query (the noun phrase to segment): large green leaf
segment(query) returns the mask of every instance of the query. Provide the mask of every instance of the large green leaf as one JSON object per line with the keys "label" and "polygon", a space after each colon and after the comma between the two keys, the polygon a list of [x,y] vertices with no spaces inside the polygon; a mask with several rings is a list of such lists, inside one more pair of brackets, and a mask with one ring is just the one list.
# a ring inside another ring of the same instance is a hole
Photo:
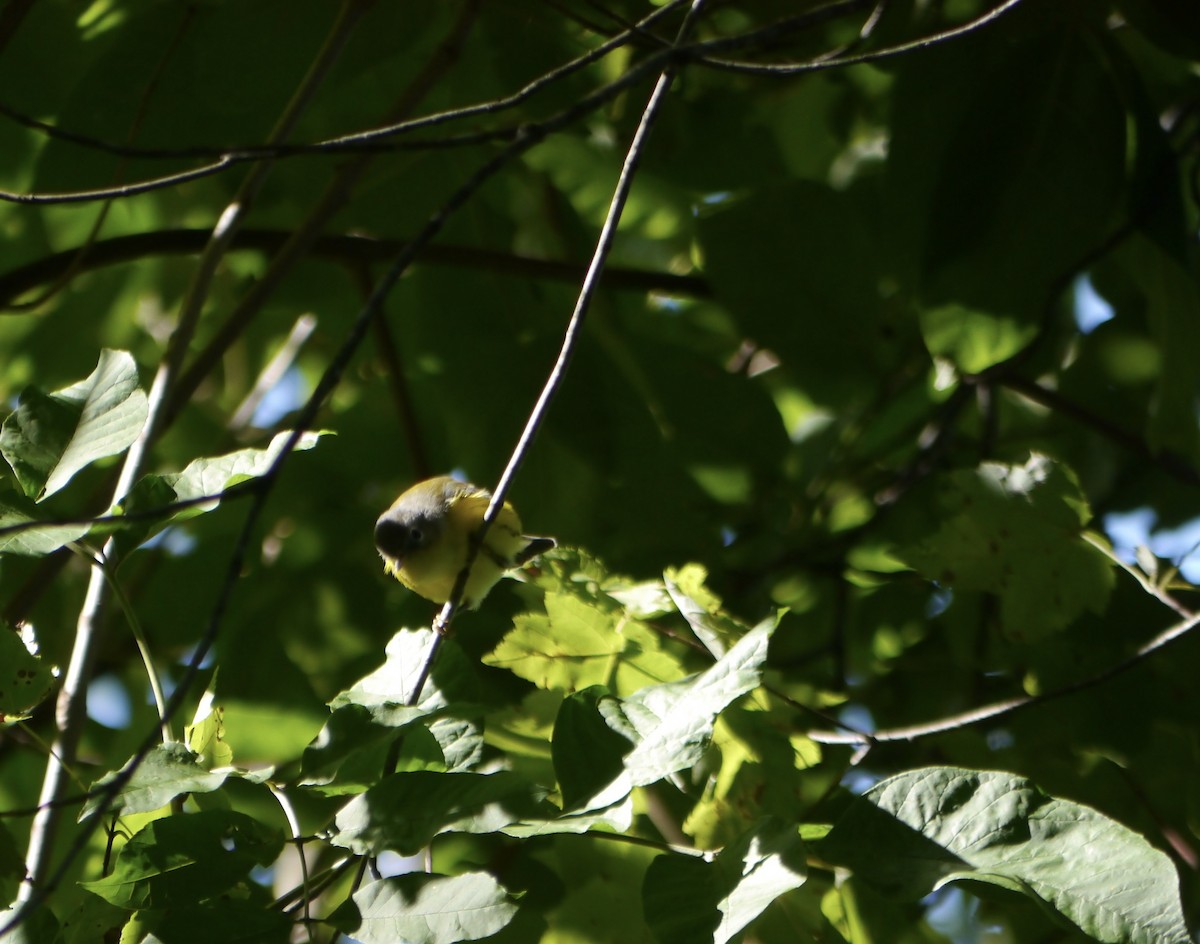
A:
{"label": "large green leaf", "polygon": [[1085,610],[1101,611],[1115,580],[1109,563],[1100,551],[1082,539],[1081,532],[1090,515],[1084,495],[1069,470],[1043,455],[1033,455],[1023,466],[986,462],[977,469],[954,472],[939,477],[931,486],[938,506],[936,517],[922,521],[922,536],[897,548],[897,556],[942,586],[998,594],[1004,631],[1014,637],[1032,639],[1062,628]]}
{"label": "large green leaf", "polygon": [[753,629],[711,667],[693,678],[645,688],[621,703],[621,710],[625,720],[637,734],[637,744],[624,759],[625,772],[635,786],[648,784],[696,763],[709,743],[715,718],[727,705],[759,686],[768,643],[775,626],[773,620]]}
{"label": "large green leaf", "polygon": [[662,855],[653,862],[646,873],[643,896],[647,920],[660,944],[688,944],[702,940],[725,944],[762,913],[778,897],[802,885],[806,877],[804,849],[794,826],[766,819],[722,851],[713,861],[680,855]]}
{"label": "large green leaf", "polygon": [[96,460],[122,452],[137,439],[148,414],[147,398],[138,385],[137,369],[132,357],[124,351],[103,350],[93,374],[81,382],[48,394],[32,386],[23,391],[17,409],[6,418],[0,430],[0,452],[12,468],[25,493],[39,501],[59,491],[80,470]]}
{"label": "large green leaf", "polygon": [[[112,809],[127,813],[144,813],[159,809],[178,796],[191,793],[208,793],[220,788],[231,771],[213,771],[199,762],[198,756],[182,743],[172,742],[157,746],[144,757],[130,778],[115,796]],[[120,772],[114,771],[103,776],[92,785],[92,793],[99,791],[116,778]],[[81,818],[90,814],[102,798],[98,795],[90,799],[80,814]]]}
{"label": "large green leaf", "polygon": [[891,896],[916,899],[951,882],[984,883],[1029,896],[1061,914],[1097,940],[1114,944],[1191,944],[1182,909],[1178,877],[1168,857],[1128,828],[1086,806],[1047,796],[1027,779],[1009,774],[949,768],[928,768],[900,774],[884,781],[857,798],[817,848],[818,856],[844,867]]}
{"label": "large green leaf", "polygon": [[[38,524],[39,514],[36,506],[27,496],[10,489],[0,490],[0,553],[9,553],[27,556],[44,556],[82,537],[89,529],[89,524],[66,525]],[[2,533],[6,528],[14,528],[9,533]]]}
{"label": "large green leaf", "polygon": [[556,812],[544,799],[544,793],[512,773],[481,774],[410,771],[385,777],[364,793],[347,803],[337,814],[332,842],[360,854],[391,850],[407,855],[416,854],[439,832],[491,833],[523,820],[546,817]]}
{"label": "large green leaf", "polygon": [[[171,524],[214,510],[221,504],[221,492],[238,483],[263,476],[273,467],[291,436],[292,432],[282,432],[275,435],[267,447],[242,449],[220,456],[194,459],[179,473],[154,473],[142,477],[114,509],[115,514],[143,513],[179,502],[194,502],[150,520],[138,518],[117,525],[122,529],[117,542],[125,549],[129,549]],[[309,450],[314,447],[322,434],[309,432],[300,435],[293,451]],[[196,502],[210,496],[212,501]]]}
{"label": "large green leaf", "polygon": [[544,599],[545,613],[524,613],[516,618],[513,629],[484,660],[486,664],[505,668],[541,687],[574,691],[596,685],[607,685],[619,694],[634,691],[651,682],[681,674],[678,657],[664,649],[657,634],[643,622],[631,618],[606,594],[596,589],[591,593],[548,591]]}
{"label": "large green leaf", "polygon": [[452,944],[489,937],[503,929],[516,914],[517,907],[505,890],[491,875],[481,872],[469,872],[452,877],[424,874],[412,874],[387,878],[367,884],[353,894],[352,900],[331,916],[331,923],[362,944],[391,944],[402,941],[408,944]]}
{"label": "large green leaf", "polygon": [[901,263],[900,270],[923,300],[936,305],[953,302],[1029,325],[1039,322],[1069,273],[1101,245],[1119,220],[1128,148],[1126,119],[1114,70],[1108,65],[1105,44],[1055,8],[1032,8],[1015,12],[1014,30],[1024,30],[1023,42],[1014,45],[1004,30],[978,30],[963,42],[940,45],[931,54],[907,58],[898,64],[886,194],[894,228],[890,244]]}

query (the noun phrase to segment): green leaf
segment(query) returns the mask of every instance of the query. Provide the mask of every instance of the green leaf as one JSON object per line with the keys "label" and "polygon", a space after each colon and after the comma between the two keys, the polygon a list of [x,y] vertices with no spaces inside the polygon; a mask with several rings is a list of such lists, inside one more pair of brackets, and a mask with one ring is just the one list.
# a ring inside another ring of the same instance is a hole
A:
{"label": "green leaf", "polygon": [[128,916],[128,912],[94,895],[84,895],[76,908],[72,909],[69,915],[64,916],[62,924],[62,944],[94,944],[98,941],[105,941],[110,939],[108,935],[123,924]]}
{"label": "green leaf", "polygon": [[567,696],[561,704],[555,722],[552,744],[553,763],[566,810],[591,809],[608,805],[628,793],[632,785],[623,777],[625,757],[635,745],[636,733],[629,729],[621,731],[620,702],[602,686],[594,686]]}
{"label": "green leaf", "polygon": [[388,878],[367,884],[354,893],[352,900],[334,913],[329,920],[343,932],[364,944],[452,944],[489,937],[506,927],[518,910],[504,888],[490,875],[480,872],[469,872],[452,877],[422,874],[412,874]]}
{"label": "green leaf", "polygon": [[[120,527],[122,546],[127,549],[135,546],[174,522],[183,521],[214,510],[221,504],[220,493],[241,482],[260,477],[269,471],[282,452],[292,433],[286,431],[276,434],[266,448],[247,448],[220,456],[194,459],[179,473],[159,473],[143,476],[113,510],[114,515],[148,511],[175,503],[215,496],[212,500],[177,509],[156,520],[133,520],[115,525],[105,525],[106,529]],[[323,433],[305,432],[299,439],[293,451],[307,451],[315,446]]]}
{"label": "green leaf", "polygon": [[543,688],[575,691],[595,685],[606,685],[619,693],[634,691],[646,684],[681,674],[678,658],[663,649],[657,634],[642,622],[627,618],[615,601],[601,593],[596,600],[575,594],[547,592],[544,601],[547,614],[525,613],[514,619],[514,628],[484,660],[484,664],[505,668]]}
{"label": "green leaf", "polygon": [[762,821],[719,854],[713,864],[720,876],[718,884],[721,896],[716,906],[721,914],[721,921],[714,938],[714,944],[724,944],[756,918],[780,896],[802,885],[807,877],[804,847],[794,824],[770,819]]}
{"label": "green leaf", "polygon": [[708,574],[702,566],[693,564],[677,569],[668,569],[664,576],[666,589],[674,605],[687,621],[698,638],[715,658],[722,657],[730,645],[744,634],[744,628],[735,621],[721,612],[721,602],[704,584]]}
{"label": "green leaf", "polygon": [[1027,779],[1004,773],[928,767],[886,779],[855,800],[815,851],[825,860],[851,869],[858,877],[889,895],[914,900],[951,882],[981,882],[1018,892],[1045,904],[1099,941],[1115,944],[1191,944],[1180,901],[1178,877],[1169,859],[1133,831],[1085,806],[1045,795]]}
{"label": "green leaf", "polygon": [[120,851],[112,872],[100,880],[81,883],[87,889],[119,907],[136,909],[186,905],[218,895],[242,883],[255,865],[266,866],[275,860],[283,848],[282,836],[245,814],[227,810],[213,810],[190,814],[179,814],[150,822],[131,838]]}
{"label": "green leaf", "polygon": [[0,722],[25,718],[31,710],[43,700],[53,684],[54,676],[51,669],[41,658],[30,651],[20,633],[0,624]]}
{"label": "green leaf", "polygon": [[795,826],[765,819],[721,852],[713,861],[681,855],[658,856],[647,871],[643,889],[643,903],[648,923],[661,944],[686,944],[702,940],[725,944],[762,913],[778,897],[802,885],[807,877],[804,850]]}
{"label": "green leaf", "polygon": [[213,901],[177,904],[167,908],[139,910],[126,925],[122,939],[147,944],[206,944],[217,941],[227,944],[287,944],[295,925],[288,916],[271,907],[269,901],[254,900],[260,897],[254,894],[248,899],[228,895]]}
{"label": "green leaf", "polygon": [[[147,754],[130,779],[117,794],[113,808],[126,813],[143,813],[159,809],[176,797],[190,793],[207,793],[220,788],[228,777],[230,771],[212,771],[200,763],[198,757],[182,743],[174,742],[157,746]],[[113,771],[100,778],[91,787],[94,792],[115,780],[119,772]],[[89,815],[98,805],[101,797],[93,795],[80,814],[81,819]]]}
{"label": "green leaf", "polygon": [[[32,524],[38,520],[37,506],[26,496],[10,489],[0,490],[0,552],[28,556],[44,556],[83,536],[90,529],[88,524],[69,525],[35,524],[31,527],[20,527]],[[11,527],[18,527],[21,529],[5,534],[2,530]]]}
{"label": "green leaf", "polygon": [[1102,612],[1114,582],[1113,570],[1104,555],[1079,536],[1090,513],[1077,481],[1067,468],[1035,453],[1023,466],[986,462],[974,470],[957,471],[938,477],[929,486],[939,506],[935,520],[921,523],[922,537],[896,549],[897,556],[918,571],[946,587],[995,593],[1000,597],[1002,621],[1006,634],[1031,639],[1063,628],[1086,609]]}
{"label": "green leaf", "polygon": [[207,769],[230,767],[232,763],[232,749],[225,740],[224,709],[214,703],[214,694],[211,685],[201,699],[197,707],[192,724],[185,728],[185,742],[190,751],[196,755],[196,763]]}
{"label": "green leaf", "polygon": [[921,328],[926,345],[931,355],[948,359],[964,374],[979,373],[1013,356],[1034,338],[1037,332],[1036,326],[1001,315],[994,315],[957,304],[947,304],[938,307],[923,309],[920,314]]}
{"label": "green leaf", "polygon": [[406,704],[422,673],[436,635],[431,629],[400,629],[387,644],[385,661],[381,666],[333,698],[329,704],[334,711],[348,705],[357,705],[366,708],[377,723],[397,729],[447,707],[451,699],[460,696],[465,700],[474,692],[470,667],[460,649],[450,640],[442,641],[434,673],[426,681],[416,706]]}
{"label": "green leaf", "polygon": [[1067,17],[1052,10],[1038,21],[1036,14],[1026,14],[1025,31],[979,30],[964,42],[941,45],[929,56],[906,57],[898,70],[885,194],[895,226],[889,241],[914,283],[914,293],[933,305],[950,302],[1033,326],[1041,323],[1047,306],[1062,289],[1062,280],[1103,243],[1120,218],[1128,148],[1126,119],[1108,50]]}
{"label": "green leaf", "polygon": [[423,848],[440,832],[491,833],[523,820],[548,817],[556,812],[544,799],[545,793],[516,775],[505,772],[486,774],[410,771],[388,776],[348,803],[338,812],[335,821],[337,831],[331,841],[358,854],[377,854],[386,849],[410,856]]}
{"label": "green leaf", "polygon": [[104,349],[96,368],[86,380],[49,394],[30,386],[21,395],[17,410],[8,416],[0,429],[0,452],[12,467],[26,495],[41,500],[60,490],[78,471],[98,459],[124,452],[138,437],[148,413],[147,399],[138,385],[137,367],[129,353]]}
{"label": "green leaf", "polygon": [[638,735],[639,741],[625,759],[626,773],[634,785],[649,784],[696,763],[709,743],[715,718],[727,705],[758,686],[769,640],[774,628],[774,621],[760,625],[748,633],[713,666],[692,678],[643,689],[622,702],[623,718]]}
{"label": "green leaf", "polygon": [[711,863],[702,859],[681,855],[663,855],[656,858],[646,870],[642,896],[646,921],[659,944],[690,944],[702,941],[712,941],[721,921],[721,915],[717,908],[717,877]]}
{"label": "green leaf", "polygon": [[784,362],[804,378],[804,386],[825,403],[839,403],[854,396],[855,387],[888,368],[900,350],[898,335],[912,331],[885,303],[880,291],[882,256],[874,244],[874,230],[856,194],[807,181],[795,181],[784,186],[761,187],[712,209],[700,217],[700,236],[706,271],[718,300],[728,307],[747,337],[780,354]]}

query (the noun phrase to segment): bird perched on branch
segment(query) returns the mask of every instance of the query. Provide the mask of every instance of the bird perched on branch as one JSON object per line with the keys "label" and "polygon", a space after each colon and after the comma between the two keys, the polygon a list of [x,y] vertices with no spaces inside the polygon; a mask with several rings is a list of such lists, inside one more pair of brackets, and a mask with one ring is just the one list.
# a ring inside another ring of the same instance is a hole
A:
{"label": "bird perched on branch", "polygon": [[[472,538],[478,530],[492,497],[489,491],[444,475],[411,485],[379,518],[375,527],[375,543],[385,563],[385,570],[408,588],[435,603],[446,603],[466,562]],[[519,567],[556,544],[552,538],[523,535],[521,521],[512,506],[506,502],[487,532],[475,558],[461,599],[464,606],[475,609],[505,571]]]}

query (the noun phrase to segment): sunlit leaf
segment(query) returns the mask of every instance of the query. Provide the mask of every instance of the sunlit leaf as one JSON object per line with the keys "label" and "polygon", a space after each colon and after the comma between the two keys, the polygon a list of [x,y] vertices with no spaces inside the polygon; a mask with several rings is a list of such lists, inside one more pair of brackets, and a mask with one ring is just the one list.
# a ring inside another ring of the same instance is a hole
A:
{"label": "sunlit leaf", "polygon": [[951,882],[985,882],[1038,899],[1098,940],[1118,944],[1186,944],[1191,941],[1181,907],[1178,877],[1169,859],[1128,828],[1088,807],[1047,796],[1028,780],[1014,775],[949,768],[928,768],[899,774],[880,783],[856,800],[818,848],[821,857],[843,866],[890,895],[916,899]]}
{"label": "sunlit leaf", "polygon": [[132,357],[124,351],[102,350],[96,369],[88,378],[69,387],[47,394],[31,386],[24,391],[17,409],[5,419],[0,432],[0,451],[13,469],[26,494],[40,501],[58,491],[81,469],[100,458],[118,454],[134,442],[146,420],[148,408],[145,394],[138,385],[137,369]]}
{"label": "sunlit leaf", "polygon": [[[168,743],[157,746],[146,755],[128,780],[117,792],[112,808],[128,813],[148,812],[161,808],[177,796],[189,793],[206,793],[218,789],[229,776],[229,771],[212,771],[185,745],[178,743]],[[80,813],[82,819],[98,806],[102,794],[97,792],[116,779],[120,772],[114,771],[103,776],[92,785],[93,796]]]}
{"label": "sunlit leaf", "polygon": [[367,884],[352,895],[353,906],[344,906],[331,919],[338,928],[364,944],[392,944],[401,940],[412,944],[452,944],[489,937],[502,929],[512,920],[517,908],[503,887],[490,875],[480,872],[469,872],[452,877],[419,874],[391,877]]}

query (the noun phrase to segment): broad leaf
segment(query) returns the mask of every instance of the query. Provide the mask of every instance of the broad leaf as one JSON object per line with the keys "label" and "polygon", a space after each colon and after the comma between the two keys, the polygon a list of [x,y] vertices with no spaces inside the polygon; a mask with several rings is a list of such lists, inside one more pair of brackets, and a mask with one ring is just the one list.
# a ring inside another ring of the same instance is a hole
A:
{"label": "broad leaf", "polygon": [[85,535],[90,528],[87,523],[69,525],[39,524],[37,507],[28,497],[13,490],[6,489],[0,492],[0,552],[30,556],[44,556]]}
{"label": "broad leaf", "polygon": [[596,600],[570,593],[550,591],[544,596],[545,614],[526,613],[516,617],[513,629],[484,660],[485,664],[505,668],[543,688],[573,691],[596,685],[606,685],[618,693],[631,692],[651,683],[682,674],[677,657],[663,649],[658,635],[644,623],[627,617],[614,600],[601,593]]}
{"label": "broad leaf", "polygon": [[984,462],[978,469],[948,473],[931,485],[939,507],[935,520],[923,522],[924,536],[896,550],[899,558],[947,588],[990,592],[999,595],[1004,632],[1027,640],[1062,628],[1086,609],[1101,611],[1115,580],[1107,558],[1079,536],[1090,515],[1085,497],[1071,472],[1046,456],[1035,454],[1023,466]]}
{"label": "broad leaf", "polygon": [[778,897],[802,885],[806,877],[804,850],[795,827],[769,819],[758,824],[712,860],[676,855],[662,855],[648,868],[642,894],[647,920],[661,944],[683,944],[703,940],[724,944],[761,914]]}
{"label": "broad leaf", "polygon": [[137,368],[129,353],[103,349],[95,371],[84,381],[49,394],[30,386],[22,393],[17,409],[6,418],[0,431],[0,451],[13,469],[25,493],[39,501],[57,492],[80,470],[96,460],[122,452],[135,441],[146,420],[148,408],[145,395],[138,385]]}
{"label": "broad leaf", "polygon": [[[157,473],[143,476],[112,511],[116,515],[148,512],[178,502],[189,502],[212,496],[211,500],[172,510],[160,518],[148,519],[135,518],[105,528],[119,527],[121,532],[118,539],[122,547],[128,550],[169,525],[216,509],[220,504],[223,491],[241,482],[260,477],[270,470],[281,454],[292,432],[282,432],[274,436],[268,447],[243,449],[220,456],[194,459],[179,473]],[[304,451],[314,448],[322,433],[305,432],[299,438],[293,451]]]}
{"label": "broad leaf", "polygon": [[1181,906],[1178,877],[1169,859],[1133,831],[1085,806],[1047,796],[1026,779],[1009,774],[949,768],[928,768],[899,774],[877,785],[855,800],[816,850],[823,859],[851,869],[858,877],[892,896],[915,899],[952,882],[982,882],[1024,894],[1050,907],[1098,940],[1110,944],[1187,944],[1191,942]]}
{"label": "broad leaf", "polygon": [[[206,793],[218,789],[225,781],[231,771],[210,771],[188,747],[180,743],[168,743],[157,746],[146,756],[128,781],[117,794],[113,809],[127,813],[143,813],[159,809],[176,797],[190,793]],[[92,793],[100,790],[119,776],[119,772],[114,771],[103,776],[92,785]],[[79,817],[87,817],[97,806],[101,797],[93,796],[85,806]]]}
{"label": "broad leaf", "polygon": [[625,759],[626,773],[634,785],[649,784],[696,763],[709,742],[715,717],[730,703],[758,686],[769,640],[774,628],[773,621],[754,628],[709,669],[692,678],[643,689],[622,702],[623,717],[638,735],[639,741]]}
{"label": "broad leaf", "polygon": [[415,874],[386,878],[366,885],[354,893],[352,900],[336,912],[330,919],[335,926],[362,944],[452,944],[489,937],[506,927],[517,911],[517,906],[492,876],[481,872],[470,872],[452,877],[423,874]]}
{"label": "broad leaf", "polygon": [[517,822],[552,815],[555,811],[544,799],[544,793],[511,773],[482,774],[412,771],[390,775],[344,806],[336,816],[333,843],[359,854],[377,854],[386,849],[410,856],[425,847],[434,836],[442,832],[491,833]]}

